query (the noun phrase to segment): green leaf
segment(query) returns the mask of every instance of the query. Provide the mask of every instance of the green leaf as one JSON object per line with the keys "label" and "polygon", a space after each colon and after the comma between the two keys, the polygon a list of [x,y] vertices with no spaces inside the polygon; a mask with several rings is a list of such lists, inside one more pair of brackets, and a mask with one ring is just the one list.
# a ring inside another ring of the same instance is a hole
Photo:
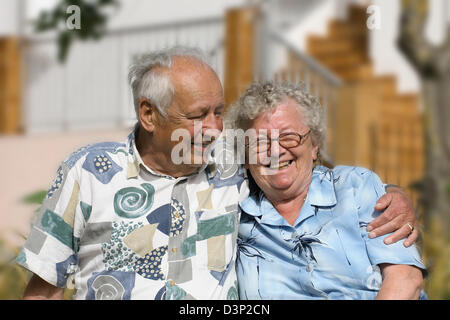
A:
{"label": "green leaf", "polygon": [[39,190],[37,191],[25,196],[22,200],[24,203],[29,204],[42,204],[42,203],[46,196],[47,192],[48,191],[43,190]]}
{"label": "green leaf", "polygon": [[[32,22],[36,32],[40,32],[55,31],[57,35],[57,41],[58,49],[57,58],[60,63],[64,63],[68,56],[72,43],[77,40],[84,41],[91,39],[98,40],[106,33],[106,25],[109,18],[108,14],[102,12],[105,7],[111,6],[117,9],[120,5],[119,1],[115,0],[58,0],[56,4],[51,8],[40,13],[37,19]],[[67,8],[71,5],[76,5],[80,8],[81,20],[81,29],[69,30],[66,27],[66,21],[68,17]]]}

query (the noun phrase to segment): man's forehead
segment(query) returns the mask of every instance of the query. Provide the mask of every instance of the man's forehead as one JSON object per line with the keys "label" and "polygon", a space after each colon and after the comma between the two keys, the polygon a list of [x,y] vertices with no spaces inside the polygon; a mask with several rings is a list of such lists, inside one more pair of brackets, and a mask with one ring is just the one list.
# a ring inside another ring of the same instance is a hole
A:
{"label": "man's forehead", "polygon": [[175,77],[181,77],[188,76],[192,73],[196,73],[200,74],[205,72],[210,73],[216,74],[215,73],[211,66],[200,60],[194,57],[176,56],[172,60],[172,64],[170,69],[170,73]]}
{"label": "man's forehead", "polygon": [[220,81],[212,69],[185,68],[180,70],[174,70],[171,74],[172,83],[174,88],[174,93],[175,97],[183,100],[193,97],[197,99],[205,98],[223,100],[223,90]]}

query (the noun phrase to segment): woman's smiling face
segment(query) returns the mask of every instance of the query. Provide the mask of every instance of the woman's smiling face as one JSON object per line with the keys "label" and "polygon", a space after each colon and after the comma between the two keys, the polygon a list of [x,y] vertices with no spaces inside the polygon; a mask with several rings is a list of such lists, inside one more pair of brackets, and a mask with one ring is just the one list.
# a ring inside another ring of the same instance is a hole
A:
{"label": "woman's smiling face", "polygon": [[[271,142],[271,146],[270,151],[266,154],[273,159],[278,159],[279,165],[274,165],[272,160],[272,166],[258,156],[258,160],[256,164],[248,164],[247,167],[255,181],[269,200],[280,201],[288,200],[307,192],[311,179],[314,162],[317,158],[318,147],[313,145],[310,135],[307,135],[298,146],[291,148],[285,148],[280,145],[277,140]],[[308,133],[310,129],[306,124],[304,117],[294,101],[291,99],[287,98],[274,109],[261,114],[251,122],[251,129],[255,129],[258,137],[267,132],[268,138],[275,139],[278,134],[289,133],[297,133],[303,136]]]}

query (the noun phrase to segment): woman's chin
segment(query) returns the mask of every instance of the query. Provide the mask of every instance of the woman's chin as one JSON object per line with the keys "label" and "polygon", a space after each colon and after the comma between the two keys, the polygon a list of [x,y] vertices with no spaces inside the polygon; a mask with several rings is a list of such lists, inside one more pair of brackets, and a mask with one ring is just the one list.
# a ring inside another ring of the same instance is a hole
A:
{"label": "woman's chin", "polygon": [[291,178],[287,179],[283,179],[274,179],[271,183],[271,187],[277,190],[282,191],[287,191],[292,185],[292,180]]}

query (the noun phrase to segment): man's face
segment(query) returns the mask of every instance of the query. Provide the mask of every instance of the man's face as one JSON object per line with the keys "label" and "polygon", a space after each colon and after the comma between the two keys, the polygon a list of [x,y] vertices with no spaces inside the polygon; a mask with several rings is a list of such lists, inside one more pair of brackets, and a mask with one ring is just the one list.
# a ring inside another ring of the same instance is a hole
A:
{"label": "man's face", "polygon": [[[167,109],[167,119],[161,117],[156,126],[153,135],[162,150],[174,160],[173,156],[179,156],[179,152],[172,153],[173,148],[181,142],[184,146],[184,153],[189,150],[189,155],[184,154],[184,166],[191,167],[199,167],[207,160],[203,155],[207,154],[208,149],[214,138],[218,136],[223,128],[222,116],[224,109],[224,98],[221,83],[213,71],[198,62],[182,58],[176,58],[169,73],[174,89],[174,97],[171,106]],[[185,134],[182,139],[177,132]]]}

